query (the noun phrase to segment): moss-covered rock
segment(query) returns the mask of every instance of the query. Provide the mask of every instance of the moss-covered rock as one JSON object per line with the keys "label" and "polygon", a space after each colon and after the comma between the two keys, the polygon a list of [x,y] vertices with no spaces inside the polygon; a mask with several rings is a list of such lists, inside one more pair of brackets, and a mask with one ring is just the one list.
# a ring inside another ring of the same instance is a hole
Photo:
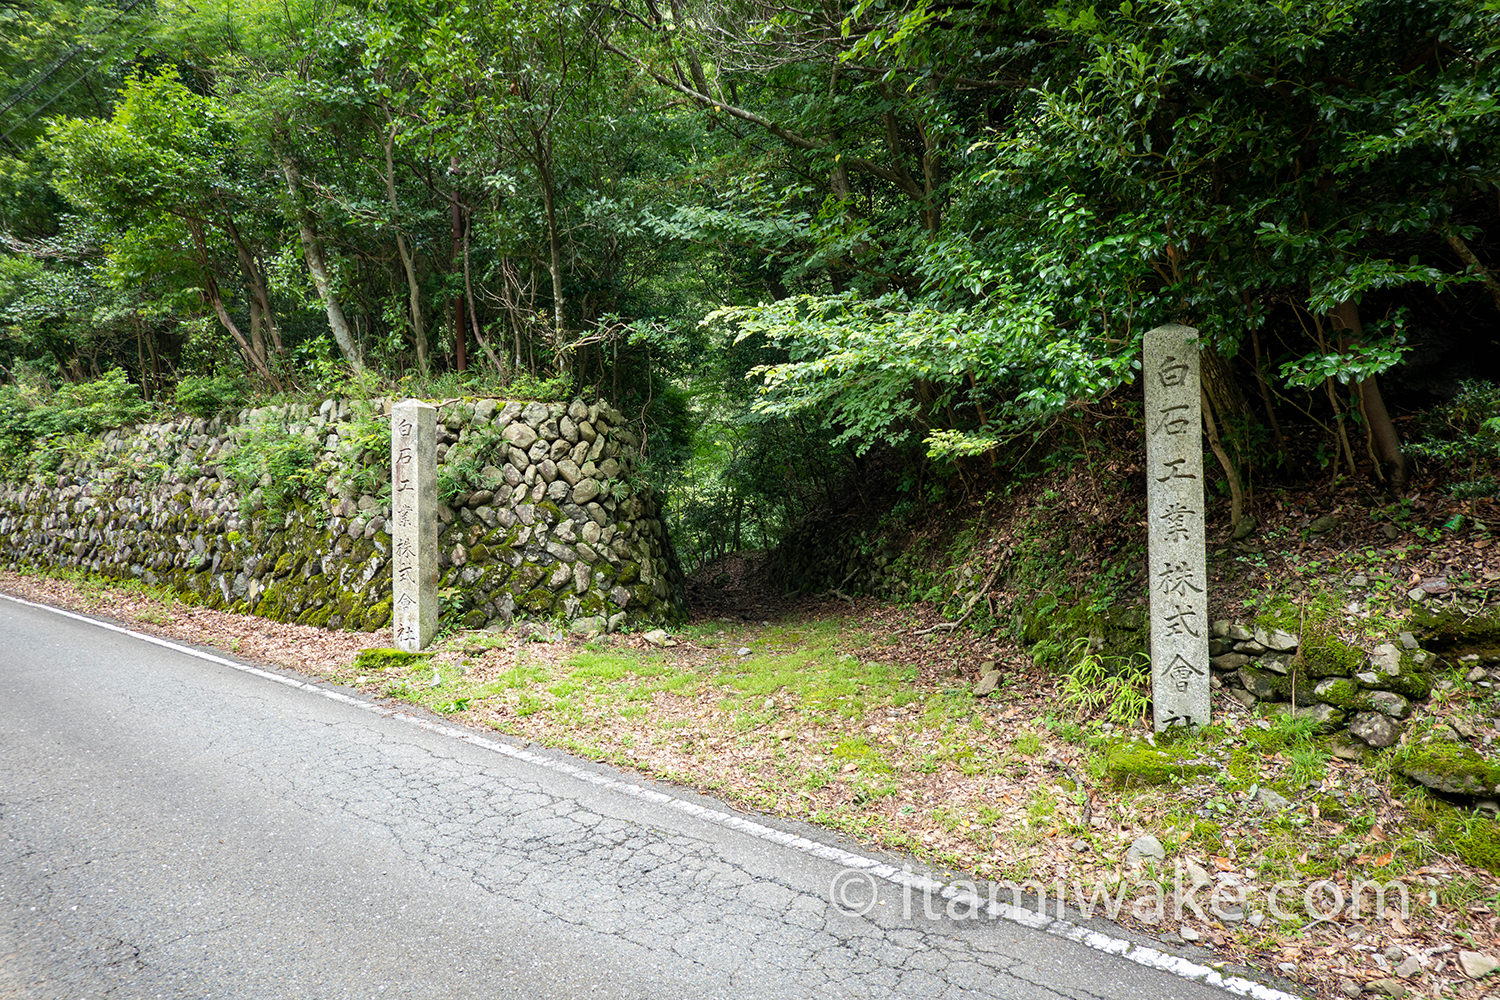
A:
{"label": "moss-covered rock", "polygon": [[517,612],[536,617],[545,617],[551,614],[555,607],[556,597],[552,592],[543,587],[536,587],[519,596],[516,600]]}
{"label": "moss-covered rock", "polygon": [[1134,783],[1155,785],[1182,782],[1215,770],[1214,765],[1197,759],[1185,748],[1153,745],[1143,741],[1124,741],[1113,745],[1106,752],[1105,766],[1108,777],[1116,786]]}
{"label": "moss-covered rock", "polygon": [[354,669],[367,672],[377,672],[393,668],[406,668],[429,659],[432,654],[427,652],[412,653],[392,648],[371,648],[361,650],[357,653],[352,665]]}
{"label": "moss-covered rock", "polygon": [[1468,864],[1485,869],[1496,874],[1500,874],[1500,824],[1491,822],[1470,825],[1459,831],[1452,839],[1453,846],[1460,859]]}
{"label": "moss-covered rock", "polygon": [[1394,761],[1395,769],[1410,779],[1442,794],[1484,797],[1500,796],[1500,762],[1484,757],[1465,744],[1426,740],[1409,745],[1398,753]]}
{"label": "moss-covered rock", "polygon": [[1394,692],[1414,701],[1424,700],[1431,695],[1431,677],[1418,666],[1410,651],[1400,650],[1393,644],[1387,643],[1379,646],[1371,652],[1366,668],[1355,676],[1366,686]]}
{"label": "moss-covered rock", "polygon": [[388,598],[369,607],[363,617],[363,621],[360,627],[364,632],[372,632],[390,625],[392,618],[392,600]]}
{"label": "moss-covered rock", "polygon": [[1345,677],[1334,677],[1321,680],[1314,689],[1314,694],[1319,701],[1347,711],[1365,711],[1371,708],[1367,691],[1354,681]]}
{"label": "moss-covered rock", "polygon": [[1365,655],[1363,650],[1344,641],[1329,629],[1313,628],[1304,630],[1298,652],[1307,673],[1313,678],[1350,677],[1362,666]]}
{"label": "moss-covered rock", "polygon": [[1434,611],[1420,606],[1414,609],[1407,623],[1411,630],[1422,642],[1424,647],[1439,652],[1460,649],[1466,653],[1477,653],[1486,659],[1500,659],[1500,611],[1492,611],[1467,617],[1449,609]]}

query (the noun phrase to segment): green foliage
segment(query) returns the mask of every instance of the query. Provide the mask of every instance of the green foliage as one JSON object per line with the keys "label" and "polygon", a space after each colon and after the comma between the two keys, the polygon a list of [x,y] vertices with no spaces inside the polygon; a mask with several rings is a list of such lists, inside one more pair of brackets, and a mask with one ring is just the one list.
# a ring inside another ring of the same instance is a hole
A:
{"label": "green foliage", "polygon": [[25,469],[27,455],[37,432],[33,416],[34,404],[19,387],[12,385],[0,385],[0,476],[11,478]]}
{"label": "green foliage", "polygon": [[449,503],[460,494],[481,489],[495,490],[505,484],[502,480],[487,478],[484,472],[486,468],[495,468],[491,463],[497,457],[495,451],[506,443],[495,425],[485,425],[480,427],[470,427],[460,441],[451,446],[444,461],[437,470],[437,494],[444,503]]}
{"label": "green foliage", "polygon": [[130,382],[124,372],[115,368],[95,381],[65,385],[50,394],[41,389],[28,390],[14,385],[0,386],[0,473],[12,477],[24,476],[29,471],[54,472],[66,459],[89,461],[103,444],[96,437],[103,432],[139,422],[149,415],[152,407],[141,398],[139,387]]}
{"label": "green foliage", "polygon": [[223,461],[225,471],[237,486],[242,514],[249,517],[262,511],[275,518],[283,515],[293,502],[304,495],[305,488],[319,484],[316,468],[320,455],[318,444],[302,434],[290,431],[285,415],[274,411],[262,414],[251,422],[236,429],[234,436],[235,448]]}
{"label": "green foliage", "polygon": [[338,425],[339,442],[335,466],[342,492],[352,495],[372,495],[378,498],[388,497],[390,485],[390,418],[379,416],[368,403],[356,402],[353,406],[353,418]]}
{"label": "green foliage", "polygon": [[1061,695],[1063,703],[1067,708],[1086,716],[1101,714],[1115,725],[1132,726],[1141,724],[1150,711],[1150,657],[1140,654],[1129,657],[1106,657],[1090,649],[1089,639],[1083,638],[1076,641],[1067,657]]}
{"label": "green foliage", "polygon": [[142,399],[140,387],[130,382],[124,370],[114,369],[94,381],[66,384],[60,387],[46,404],[36,409],[37,430],[43,435],[64,434],[81,432],[95,434],[136,423],[146,418],[151,412],[151,406]]}
{"label": "green foliage", "polygon": [[174,396],[177,407],[187,414],[208,419],[239,409],[248,401],[250,386],[244,378],[234,372],[212,375],[184,375],[176,386]]}
{"label": "green foliage", "polygon": [[[997,442],[996,434],[1010,434],[1056,415],[1074,398],[1095,398],[1132,377],[1129,361],[1095,354],[1056,330],[1049,297],[1026,294],[1014,285],[993,288],[983,309],[943,309],[895,294],[867,300],[853,293],[833,296],[798,296],[768,304],[720,309],[704,321],[733,331],[736,341],[756,337],[783,350],[789,360],[759,366],[750,373],[763,383],[755,411],[772,416],[812,416],[834,433],[833,445],[850,443],[860,455],[878,443],[904,445],[921,440],[918,430],[941,412],[959,410],[980,424],[982,434],[955,436],[956,427],[935,429],[928,446],[956,455],[979,453]],[[933,397],[919,403],[912,389],[921,383]]]}
{"label": "green foliage", "polygon": [[1496,472],[1500,470],[1500,384],[1470,380],[1461,382],[1453,398],[1430,411],[1424,417],[1422,433],[1410,442],[1409,451],[1418,459],[1446,467],[1449,477],[1449,490],[1459,497],[1492,495]]}

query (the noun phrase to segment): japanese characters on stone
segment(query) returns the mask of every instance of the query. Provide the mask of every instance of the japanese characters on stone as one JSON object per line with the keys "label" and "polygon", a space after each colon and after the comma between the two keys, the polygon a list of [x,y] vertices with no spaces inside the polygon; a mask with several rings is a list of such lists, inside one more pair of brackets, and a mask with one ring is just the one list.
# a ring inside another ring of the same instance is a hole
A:
{"label": "japanese characters on stone", "polygon": [[1146,334],[1143,354],[1146,412],[1151,649],[1155,724],[1158,730],[1178,725],[1203,725],[1209,723],[1209,693],[1206,572],[1204,552],[1201,403],[1196,329],[1174,325],[1157,328]]}

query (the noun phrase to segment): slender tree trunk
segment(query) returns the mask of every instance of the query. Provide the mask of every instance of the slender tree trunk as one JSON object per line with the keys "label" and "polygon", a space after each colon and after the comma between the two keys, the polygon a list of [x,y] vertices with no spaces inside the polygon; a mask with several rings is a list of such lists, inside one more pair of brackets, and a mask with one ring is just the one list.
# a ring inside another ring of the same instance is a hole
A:
{"label": "slender tree trunk", "polygon": [[147,377],[145,352],[143,342],[142,325],[138,313],[133,320],[138,358],[138,364],[141,375],[141,382],[143,390],[143,398],[150,403],[153,399],[152,383]]}
{"label": "slender tree trunk", "polygon": [[467,309],[475,341],[485,353],[499,376],[504,377],[506,369],[504,362],[498,357],[482,334],[478,320],[470,272],[469,232],[466,224],[464,228],[462,249],[463,271]]}
{"label": "slender tree trunk", "polygon": [[[1357,392],[1378,458],[1387,468],[1391,484],[1399,491],[1405,489],[1409,479],[1409,463],[1402,449],[1399,434],[1385,406],[1376,378],[1372,375],[1356,383]],[[1345,348],[1362,340],[1363,329],[1357,306],[1351,299],[1345,299],[1334,311],[1331,317],[1335,326],[1346,333],[1344,341]]]}
{"label": "slender tree trunk", "polygon": [[[457,271],[460,254],[464,241],[464,228],[463,209],[456,184],[450,195],[450,225],[451,239],[450,272]],[[467,368],[466,325],[464,315],[465,299],[463,295],[455,294],[452,304],[455,350],[455,364],[458,371],[463,373]],[[459,166],[457,155],[450,158],[450,172],[456,180]],[[466,285],[467,290],[467,257],[464,261]]]}
{"label": "slender tree trunk", "polygon": [[1260,395],[1278,452],[1285,457],[1286,451],[1286,442],[1275,413],[1270,391],[1261,367],[1262,352],[1257,331],[1252,327],[1251,331],[1253,350],[1254,372]]}
{"label": "slender tree trunk", "polygon": [[332,289],[321,244],[317,236],[311,211],[307,205],[299,170],[290,155],[281,154],[280,159],[307,265],[317,291],[325,306],[331,331],[346,363],[357,372],[365,371],[365,367],[358,345],[338,300]]}
{"label": "slender tree trunk", "polygon": [[555,181],[550,137],[540,130],[533,132],[535,155],[534,163],[542,193],[544,212],[548,229],[549,251],[549,269],[552,277],[554,334],[559,347],[566,341],[565,310],[565,299],[563,287],[562,244],[555,203]]}
{"label": "slender tree trunk", "polygon": [[394,172],[394,142],[398,125],[392,120],[384,144],[386,170],[384,178],[398,252],[408,286],[409,307],[419,371],[425,376],[430,369],[428,340],[426,335],[414,258],[401,230]]}
{"label": "slender tree trunk", "polygon": [[1455,230],[1445,227],[1443,231],[1444,238],[1459,257],[1480,279],[1489,293],[1497,309],[1500,309],[1500,282],[1489,268],[1484,265],[1470,247]]}
{"label": "slender tree trunk", "polygon": [[224,303],[217,280],[210,263],[212,258],[208,252],[201,220],[190,219],[185,221],[198,254],[203,273],[204,294],[221,324],[235,341],[242,354],[261,377],[271,385],[279,390],[281,385],[267,365],[263,354],[255,353],[243,333],[230,315]]}
{"label": "slender tree trunk", "polygon": [[941,226],[942,212],[937,202],[937,189],[939,182],[938,152],[933,131],[920,121],[916,123],[923,142],[922,163],[923,173],[923,203],[922,216],[924,227],[929,234],[936,234]]}
{"label": "slender tree trunk", "polygon": [[226,210],[224,216],[224,227],[235,247],[237,256],[248,292],[252,330],[252,345],[258,341],[262,324],[270,337],[274,354],[279,355],[283,353],[280,331],[270,304],[269,292],[260,268],[237,228],[232,216]]}
{"label": "slender tree trunk", "polygon": [[1239,469],[1228,453],[1222,442],[1213,413],[1215,408],[1206,386],[1201,391],[1201,407],[1207,437],[1212,451],[1225,473],[1231,496],[1231,529],[1237,528],[1244,516],[1244,490]]}

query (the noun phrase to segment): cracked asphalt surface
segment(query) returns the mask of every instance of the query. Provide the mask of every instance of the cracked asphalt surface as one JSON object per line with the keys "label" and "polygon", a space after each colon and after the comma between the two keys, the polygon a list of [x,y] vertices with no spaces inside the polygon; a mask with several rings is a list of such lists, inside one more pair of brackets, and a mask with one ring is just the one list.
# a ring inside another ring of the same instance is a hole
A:
{"label": "cracked asphalt surface", "polygon": [[[574,761],[614,781],[593,782],[392,718],[40,610],[0,600],[0,998],[434,997],[827,998],[1222,998],[1228,994],[1027,928],[992,920],[954,921],[903,914],[901,890],[885,884],[868,916],[845,914],[828,900],[838,863],[621,790],[617,783],[648,784]],[[803,837],[834,843],[827,834],[784,826]]]}

